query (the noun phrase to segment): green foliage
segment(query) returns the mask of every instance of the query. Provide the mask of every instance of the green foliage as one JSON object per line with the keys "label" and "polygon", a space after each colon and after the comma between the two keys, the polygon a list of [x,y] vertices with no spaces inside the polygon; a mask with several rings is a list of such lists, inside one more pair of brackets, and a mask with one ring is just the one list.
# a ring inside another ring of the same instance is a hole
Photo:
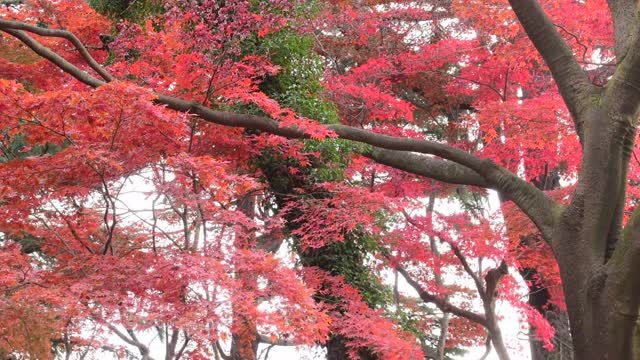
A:
{"label": "green foliage", "polygon": [[4,141],[0,141],[0,163],[18,159],[23,159],[34,156],[41,156],[47,154],[55,154],[69,144],[65,142],[62,146],[51,143],[41,144],[30,147],[28,143],[25,141],[25,137],[22,133],[11,137],[6,133],[4,133]]}
{"label": "green foliage", "polygon": [[304,266],[320,268],[335,276],[342,276],[345,282],[357,288],[365,302],[373,308],[383,307],[391,301],[391,293],[388,287],[381,284],[376,275],[372,273],[371,269],[365,265],[367,255],[372,253],[377,248],[377,242],[371,236],[358,232],[346,234],[343,241],[330,243],[318,249],[302,249],[295,243],[293,244],[300,255],[301,261]]}
{"label": "green foliage", "polygon": [[323,90],[320,80],[323,74],[323,66],[322,59],[313,52],[313,40],[308,36],[302,36],[290,28],[285,28],[273,34],[268,35],[263,38],[254,38],[256,48],[249,50],[267,55],[273,63],[281,67],[281,71],[276,76],[268,77],[261,85],[261,90],[268,94],[283,106],[290,107],[299,114],[323,123],[338,123],[338,117],[335,107],[320,96]]}
{"label": "green foliage", "polygon": [[[273,64],[278,65],[281,69],[277,75],[266,78],[260,85],[260,89],[283,106],[293,109],[298,114],[325,123],[338,123],[339,119],[335,106],[321,97],[324,88],[321,82],[323,72],[322,59],[313,52],[313,39],[309,36],[303,36],[288,27],[261,38],[253,37],[246,40],[242,48],[248,54],[261,54],[269,57]],[[315,184],[342,180],[354,147],[352,143],[339,139],[305,140],[305,151],[319,154],[309,166],[301,167],[296,160],[282,157],[277,151],[265,150],[260,158],[255,159],[256,166],[260,168],[265,176],[281,207],[286,200],[287,195],[293,195],[296,188],[312,188]],[[391,296],[389,289],[382,284],[366,264],[366,258],[376,250],[377,242],[367,234],[356,231],[344,235],[344,241],[330,243],[319,249],[301,249],[295,238],[291,246],[299,253],[303,266],[316,266],[334,275],[342,276],[347,283],[358,288],[364,300],[372,307],[382,307],[390,302]],[[287,169],[294,167],[300,171],[296,176],[291,175]],[[289,227],[295,227],[295,222],[289,220]]]}
{"label": "green foliage", "polygon": [[158,0],[89,0],[89,5],[98,12],[111,18],[127,20],[138,23],[141,22],[151,14],[157,14],[163,10],[163,6],[162,1]]}
{"label": "green foliage", "polygon": [[[41,144],[30,147],[26,141],[24,134],[15,135],[11,137],[7,132],[3,132],[4,141],[0,141],[0,163],[37,156],[52,155],[64,149],[69,143],[65,141],[62,145],[55,144],[51,143]],[[4,233],[0,238],[1,241],[3,236],[21,245],[21,251],[28,254],[40,251],[44,239],[25,233],[21,234],[8,237]],[[2,358],[0,352],[0,359]]]}

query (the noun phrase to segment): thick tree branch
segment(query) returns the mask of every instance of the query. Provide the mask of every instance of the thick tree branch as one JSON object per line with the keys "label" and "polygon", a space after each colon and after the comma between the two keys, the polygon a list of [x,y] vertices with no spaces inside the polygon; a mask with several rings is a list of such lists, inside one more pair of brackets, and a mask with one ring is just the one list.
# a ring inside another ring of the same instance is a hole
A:
{"label": "thick tree branch", "polygon": [[[534,186],[519,178],[512,173],[491,161],[479,158],[463,150],[435,142],[424,140],[390,136],[344,125],[325,125],[327,129],[333,131],[338,137],[386,149],[435,155],[447,160],[452,161],[480,174],[491,185],[508,196],[529,216],[542,233],[545,239],[550,239],[556,216],[561,207]],[[225,126],[250,128],[293,139],[309,138],[309,135],[297,127],[281,127],[277,121],[269,118],[253,115],[223,112],[210,109],[199,103],[157,93],[157,102],[177,111],[186,112],[196,115],[206,121]],[[35,52],[53,63],[80,81],[92,87],[98,87],[107,83],[91,76],[19,30],[3,28],[0,24],[0,29],[18,38]]]}
{"label": "thick tree branch", "polygon": [[[142,359],[147,360],[154,360],[149,354],[149,348],[144,344],[137,340],[134,334],[131,338],[119,330],[114,326],[110,324],[107,324],[107,327],[115,334],[125,342],[138,348],[142,356]],[[127,329],[128,334],[132,334],[131,330]]]}
{"label": "thick tree branch", "polygon": [[620,110],[624,115],[633,116],[638,110],[638,105],[640,102],[640,33],[636,31],[635,35],[630,43],[623,60],[618,62],[618,66],[611,80],[611,85],[608,86],[606,94],[609,99],[614,100],[623,106]]}
{"label": "thick tree branch", "polygon": [[[327,129],[331,130],[341,138],[355,141],[386,149],[421,153],[435,155],[462,165],[481,175],[493,187],[504,193],[520,207],[531,219],[541,232],[546,240],[550,239],[556,216],[560,213],[561,207],[533,185],[519,178],[512,173],[496,164],[492,161],[479,158],[463,150],[446,145],[430,141],[390,136],[377,133],[344,125],[326,125]],[[158,101],[177,111],[188,112],[195,114],[207,121],[227,126],[251,128],[290,138],[309,138],[301,129],[289,127],[280,127],[277,121],[267,118],[253,115],[235,114],[212,110],[199,104],[164,95],[158,95]]]}
{"label": "thick tree branch", "polygon": [[[615,72],[607,85],[602,103],[602,108],[597,111],[594,117],[589,123],[588,142],[591,142],[591,149],[585,149],[583,157],[583,169],[581,178],[593,181],[586,186],[590,189],[597,189],[598,183],[607,184],[606,188],[595,193],[586,194],[585,203],[588,208],[599,209],[593,206],[601,204],[600,208],[602,213],[606,214],[613,209],[610,217],[607,235],[603,244],[599,240],[596,246],[604,251],[605,261],[610,255],[620,237],[620,231],[623,219],[629,164],[634,147],[640,109],[640,35],[637,30],[623,60],[619,62]],[[607,218],[601,214],[596,214],[601,221]],[[601,148],[604,143],[610,144],[605,151]]]}
{"label": "thick tree branch", "polygon": [[0,19],[0,28],[7,29],[23,30],[43,36],[50,37],[56,37],[63,38],[71,42],[81,55],[90,67],[104,79],[107,81],[112,81],[116,79],[110,74],[99,64],[95,60],[81,41],[72,33],[65,30],[45,28],[19,22]]}
{"label": "thick tree branch", "polygon": [[374,147],[369,151],[362,154],[378,163],[436,180],[452,184],[469,185],[487,188],[492,188],[492,185],[487,182],[486,179],[476,172],[466,167],[453,162],[402,151],[395,151]]}
{"label": "thick tree branch", "polygon": [[39,55],[48,60],[64,71],[83,83],[93,87],[98,87],[107,83],[94,77],[77,67],[43,45],[22,31],[10,28],[6,28],[0,25],[0,29],[18,39]]}
{"label": "thick tree branch", "polygon": [[614,297],[616,302],[614,310],[620,314],[631,317],[637,317],[640,300],[640,265],[639,259],[640,257],[640,207],[637,207],[632,214],[623,232],[622,238],[607,264],[611,284],[614,288],[615,293]]}
{"label": "thick tree branch", "polygon": [[482,175],[495,186],[495,188],[508,197],[508,200],[512,200],[533,222],[540,231],[544,239],[550,243],[553,230],[563,210],[563,206],[559,205],[531,183],[525,181],[519,178],[512,173],[496,164],[492,161],[485,161],[486,169],[483,169]]}
{"label": "thick tree branch", "polygon": [[637,14],[638,10],[638,2],[635,0],[608,0],[607,2],[610,10],[614,28],[614,37],[615,41],[614,50],[616,57],[619,63],[624,58],[638,30],[639,23]]}
{"label": "thick tree branch", "polygon": [[457,316],[462,317],[479,324],[487,326],[485,317],[470,311],[462,309],[447,302],[431,294],[427,291],[416,281],[408,273],[402,266],[398,265],[396,268],[399,273],[402,274],[410,286],[416,290],[423,301],[427,303],[433,303],[442,311],[451,313]]}
{"label": "thick tree branch", "polygon": [[537,0],[509,0],[511,6],[528,36],[550,69],[561,94],[574,120],[576,130],[582,142],[583,136],[583,126],[580,119],[582,114],[588,107],[591,97],[596,91],[596,87],[592,85],[584,71],[577,62],[571,49],[558,32],[553,23],[545,13]]}

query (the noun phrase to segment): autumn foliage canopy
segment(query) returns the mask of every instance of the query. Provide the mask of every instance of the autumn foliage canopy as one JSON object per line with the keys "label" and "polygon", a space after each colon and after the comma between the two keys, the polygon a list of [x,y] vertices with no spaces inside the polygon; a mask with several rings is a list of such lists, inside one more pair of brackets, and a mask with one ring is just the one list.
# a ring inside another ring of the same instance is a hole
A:
{"label": "autumn foliage canopy", "polygon": [[[170,359],[256,358],[265,345],[324,346],[354,359],[420,359],[428,355],[492,343],[501,358],[524,350],[504,343],[498,322],[505,308],[515,308],[524,332],[550,352],[557,348],[556,331],[544,312],[566,310],[558,266],[548,245],[509,193],[488,191],[495,186],[468,161],[469,172],[453,166],[466,161],[457,151],[491,161],[540,189],[559,204],[568,202],[581,166],[581,145],[570,115],[548,69],[506,0],[463,1],[289,0],[132,0],[3,1],[0,21],[0,358],[107,357],[106,353],[149,359],[159,352]],[[593,83],[602,86],[613,73],[613,29],[604,0],[580,1],[543,0],[541,5]],[[631,160],[626,210],[635,209],[640,179],[639,162]],[[414,151],[399,152],[392,139],[417,140]],[[543,304],[527,302],[530,289],[544,289]],[[423,141],[434,146],[429,156],[417,154]]]}

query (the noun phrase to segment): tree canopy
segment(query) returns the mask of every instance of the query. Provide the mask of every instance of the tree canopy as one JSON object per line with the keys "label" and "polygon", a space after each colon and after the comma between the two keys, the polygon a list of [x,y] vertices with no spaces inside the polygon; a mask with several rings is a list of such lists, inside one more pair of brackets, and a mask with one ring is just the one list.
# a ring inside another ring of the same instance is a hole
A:
{"label": "tree canopy", "polygon": [[[640,8],[634,0],[420,0],[416,1],[356,0],[34,0],[0,2],[0,359],[98,358],[108,351],[119,357],[153,359],[155,353],[143,336],[154,333],[166,359],[254,359],[268,356],[270,346],[322,345],[329,359],[446,359],[467,346],[484,345],[502,360],[513,356],[499,325],[500,305],[509,303],[528,324],[532,358],[640,359],[640,335],[636,335],[640,292],[640,235],[638,213],[640,162],[635,152],[640,93]],[[489,209],[490,194],[498,194],[500,209]],[[398,290],[401,280],[413,289],[413,295]],[[391,273],[396,285],[386,284]]]}

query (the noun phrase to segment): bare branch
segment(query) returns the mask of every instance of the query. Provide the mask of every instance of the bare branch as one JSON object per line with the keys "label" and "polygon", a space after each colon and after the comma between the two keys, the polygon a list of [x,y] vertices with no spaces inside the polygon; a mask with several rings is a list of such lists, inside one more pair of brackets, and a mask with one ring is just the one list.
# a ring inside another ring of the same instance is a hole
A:
{"label": "bare branch", "polygon": [[482,299],[485,295],[485,290],[482,281],[478,275],[471,268],[466,259],[466,258],[459,248],[454,244],[450,242],[447,242],[463,267],[467,274],[471,276],[479,293]]}
{"label": "bare branch", "polygon": [[427,291],[416,281],[408,273],[402,266],[398,265],[396,268],[399,273],[403,275],[407,282],[411,286],[416,290],[423,301],[429,303],[434,303],[442,312],[449,312],[457,316],[462,317],[487,327],[487,323],[485,317],[470,311],[462,309],[447,302],[433,295]]}
{"label": "bare branch", "polygon": [[[144,344],[137,340],[134,334],[131,338],[119,330],[115,326],[110,324],[106,324],[109,329],[120,338],[127,343],[133,346],[137,347],[141,354],[143,359],[148,360],[153,360],[153,358],[149,356],[149,348]],[[127,329],[128,334],[132,334],[133,333],[130,329]]]}
{"label": "bare branch", "polygon": [[492,337],[488,336],[485,342],[485,351],[483,355],[479,360],[485,360],[491,352],[492,348],[491,343],[491,338]]}
{"label": "bare branch", "polygon": [[[467,261],[465,256],[457,246],[451,242],[445,240],[446,243],[451,247],[454,254],[456,256],[466,272],[471,276],[474,282],[479,293],[481,298],[484,298],[485,290],[482,281],[479,277],[471,268]],[[401,210],[404,216],[408,223],[422,230],[422,226],[415,221],[405,210]],[[441,257],[433,243],[432,243],[431,247],[433,252],[435,253],[437,257]],[[429,235],[429,239],[433,239],[433,235]],[[432,200],[428,203],[432,206]],[[429,210],[432,211],[433,209]]]}
{"label": "bare branch", "polygon": [[219,353],[221,357],[225,360],[230,360],[233,358],[229,355],[225,354],[224,349],[222,349],[222,346],[221,346],[219,341],[216,341],[215,344],[216,345],[216,349]]}
{"label": "bare branch", "polygon": [[184,342],[181,347],[177,353],[175,357],[175,360],[179,360],[183,355],[190,340],[190,337],[186,331],[182,331],[184,332],[184,338],[185,336]]}

